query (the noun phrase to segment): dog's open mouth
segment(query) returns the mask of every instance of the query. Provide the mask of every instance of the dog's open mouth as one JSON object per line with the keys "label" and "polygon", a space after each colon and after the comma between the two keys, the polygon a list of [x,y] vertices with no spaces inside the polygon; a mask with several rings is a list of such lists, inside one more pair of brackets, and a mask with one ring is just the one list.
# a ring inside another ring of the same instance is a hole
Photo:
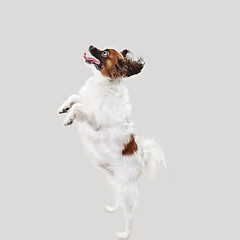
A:
{"label": "dog's open mouth", "polygon": [[92,63],[96,65],[100,65],[101,63],[98,59],[91,57],[87,57],[85,52],[83,56],[85,60],[85,61],[90,64],[92,64]]}

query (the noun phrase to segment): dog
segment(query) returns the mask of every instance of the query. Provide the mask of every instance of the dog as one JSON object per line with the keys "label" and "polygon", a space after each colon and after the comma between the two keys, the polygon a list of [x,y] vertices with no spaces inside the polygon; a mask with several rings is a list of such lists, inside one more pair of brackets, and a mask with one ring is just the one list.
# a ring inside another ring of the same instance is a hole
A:
{"label": "dog", "polygon": [[86,53],[84,53],[85,62],[93,69],[94,75],[85,82],[84,86],[80,89],[79,94],[72,95],[63,103],[59,109],[59,114],[67,113],[64,123],[65,126],[71,125],[77,119],[82,140],[88,151],[94,159],[97,165],[105,171],[108,179],[114,190],[115,202],[114,206],[106,206],[105,210],[109,212],[113,212],[121,207],[125,213],[126,221],[125,231],[117,233],[118,239],[127,239],[131,236],[135,208],[136,208],[138,196],[138,180],[140,176],[146,173],[154,173],[161,165],[165,165],[165,157],[159,145],[152,139],[143,139],[136,135],[135,129],[130,117],[131,111],[131,106],[129,103],[128,91],[126,85],[126,78],[140,73],[145,64],[142,58],[137,60],[133,60],[131,52],[126,49],[120,52],[113,49],[100,50],[93,46],[89,46],[89,51],[92,57],[87,57]]}

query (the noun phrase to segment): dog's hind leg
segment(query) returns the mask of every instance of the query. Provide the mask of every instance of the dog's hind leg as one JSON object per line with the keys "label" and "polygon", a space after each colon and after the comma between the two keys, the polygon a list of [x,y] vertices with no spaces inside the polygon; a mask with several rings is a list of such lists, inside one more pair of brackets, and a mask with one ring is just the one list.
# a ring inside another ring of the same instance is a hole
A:
{"label": "dog's hind leg", "polygon": [[62,104],[58,110],[59,114],[65,113],[69,111],[68,110],[76,103],[79,103],[80,101],[79,95],[75,94],[72,95]]}
{"label": "dog's hind leg", "polygon": [[114,206],[105,205],[107,206],[105,206],[105,210],[110,213],[115,212],[119,207],[119,188],[112,178],[112,176],[108,175],[107,177],[108,181],[110,184],[113,190],[114,200],[115,201]]}
{"label": "dog's hind leg", "polygon": [[126,221],[125,231],[117,233],[117,237],[120,239],[126,239],[130,237],[132,230],[133,221],[134,217],[134,212],[137,204],[138,194],[138,189],[137,182],[131,182],[124,186],[121,186],[120,193],[122,207],[125,215]]}

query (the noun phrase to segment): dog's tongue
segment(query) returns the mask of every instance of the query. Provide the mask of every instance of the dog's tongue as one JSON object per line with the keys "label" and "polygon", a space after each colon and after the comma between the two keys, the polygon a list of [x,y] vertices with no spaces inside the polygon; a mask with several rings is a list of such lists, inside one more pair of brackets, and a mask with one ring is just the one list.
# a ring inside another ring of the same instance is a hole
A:
{"label": "dog's tongue", "polygon": [[85,52],[83,57],[84,57],[86,61],[94,62],[93,63],[98,65],[99,63],[100,65],[100,61],[97,59],[91,57],[87,57]]}

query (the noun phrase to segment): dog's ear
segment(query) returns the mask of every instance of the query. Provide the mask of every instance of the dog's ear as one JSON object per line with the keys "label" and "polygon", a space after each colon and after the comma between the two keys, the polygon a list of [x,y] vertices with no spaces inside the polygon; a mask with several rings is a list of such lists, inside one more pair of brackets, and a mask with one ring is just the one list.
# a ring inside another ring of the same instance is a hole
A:
{"label": "dog's ear", "polygon": [[125,49],[122,51],[121,52],[122,55],[125,59],[127,55],[130,51],[127,49]]}
{"label": "dog's ear", "polygon": [[136,74],[140,73],[145,64],[142,58],[138,59],[140,60],[134,61],[133,61],[129,59],[118,59],[118,61],[116,65],[115,66],[114,77],[129,77]]}
{"label": "dog's ear", "polygon": [[115,68],[111,75],[112,75],[112,77],[116,78],[120,77],[124,77],[128,76],[126,75],[128,71],[128,69],[124,59],[118,59],[116,65],[115,63]]}
{"label": "dog's ear", "polygon": [[127,71],[126,76],[129,77],[133,75],[135,75],[139,73],[140,73],[143,68],[145,64],[142,58],[140,58],[140,59],[136,61],[128,60],[126,62],[127,67]]}

